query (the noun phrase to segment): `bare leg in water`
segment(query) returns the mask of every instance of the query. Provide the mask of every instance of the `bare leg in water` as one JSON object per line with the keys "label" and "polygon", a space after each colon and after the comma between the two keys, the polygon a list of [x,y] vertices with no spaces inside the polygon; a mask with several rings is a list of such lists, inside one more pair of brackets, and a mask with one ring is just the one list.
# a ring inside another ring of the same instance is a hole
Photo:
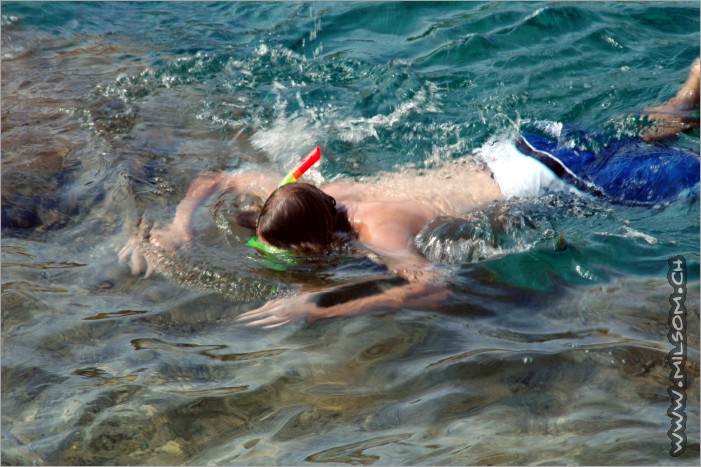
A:
{"label": "bare leg in water", "polygon": [[698,58],[692,64],[688,78],[676,95],[676,96],[661,105],[645,109],[642,114],[657,124],[642,136],[645,140],[651,141],[663,139],[694,128],[699,127],[699,100],[700,68],[701,64]]}

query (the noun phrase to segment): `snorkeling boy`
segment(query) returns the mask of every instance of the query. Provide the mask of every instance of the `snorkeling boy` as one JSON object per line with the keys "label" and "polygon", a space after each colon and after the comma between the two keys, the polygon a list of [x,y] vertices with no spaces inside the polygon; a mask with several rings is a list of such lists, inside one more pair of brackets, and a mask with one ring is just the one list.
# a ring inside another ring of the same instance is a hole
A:
{"label": "snorkeling boy", "polygon": [[[559,190],[579,191],[627,204],[656,204],[673,201],[683,192],[699,188],[699,156],[683,151],[660,154],[658,145],[655,153],[630,156],[617,148],[603,160],[589,155],[558,153],[557,145],[534,135],[524,135],[517,140],[511,151],[481,163],[473,158],[462,158],[444,167],[426,171],[420,183],[406,174],[388,174],[372,183],[335,182],[318,188],[308,183],[291,183],[278,186],[280,176],[261,172],[202,174],[195,180],[178,206],[172,223],[166,227],[156,226],[150,231],[150,244],[172,254],[193,239],[192,224],[194,212],[213,194],[232,191],[257,195],[266,200],[253,227],[260,242],[267,246],[306,253],[321,253],[340,243],[355,240],[372,252],[401,280],[398,284],[379,293],[329,305],[318,304],[318,291],[309,291],[271,301],[259,308],[240,315],[239,321],[270,328],[303,318],[308,320],[357,314],[372,310],[439,306],[448,296],[441,275],[414,245],[414,238],[428,222],[438,216],[457,216],[510,197],[537,196],[543,192]],[[699,89],[699,60],[695,60],[685,84],[674,98],[644,113],[651,119],[660,123],[643,137],[650,141],[698,127]],[[120,262],[131,260],[132,273],[151,275],[159,266],[147,258],[137,238],[132,238],[119,253]],[[672,161],[673,174],[660,176],[648,172],[662,157]],[[620,174],[631,168],[645,178],[632,184],[622,180]],[[677,183],[669,184],[671,176]]]}
{"label": "snorkeling boy", "polygon": [[[302,182],[292,183],[277,187],[281,177],[269,173],[251,172],[235,174],[227,173],[205,173],[196,179],[178,206],[172,223],[166,227],[154,226],[150,233],[150,241],[153,246],[172,253],[193,239],[192,222],[195,211],[213,194],[231,191],[249,193],[264,198],[270,193],[261,210],[255,226],[256,234],[260,242],[277,248],[305,253],[322,253],[337,244],[353,239],[377,255],[389,269],[404,280],[401,284],[378,294],[327,307],[318,306],[314,300],[314,293],[305,293],[268,302],[263,308],[241,315],[240,320],[271,327],[304,317],[311,321],[319,318],[356,314],[373,309],[417,306],[422,307],[439,305],[448,295],[438,281],[438,273],[432,269],[431,263],[413,247],[413,239],[427,222],[439,215],[455,215],[484,206],[502,198],[496,184],[485,168],[468,161],[462,161],[463,169],[451,181],[432,173],[426,177],[441,181],[440,189],[428,181],[422,184],[425,188],[412,189],[411,177],[392,173],[379,182],[359,185],[347,182],[332,183],[321,188]],[[133,236],[119,254],[121,263],[131,259],[133,273],[151,275],[159,266],[148,259],[140,247],[138,238]],[[466,186],[475,186],[457,196],[455,191]]]}

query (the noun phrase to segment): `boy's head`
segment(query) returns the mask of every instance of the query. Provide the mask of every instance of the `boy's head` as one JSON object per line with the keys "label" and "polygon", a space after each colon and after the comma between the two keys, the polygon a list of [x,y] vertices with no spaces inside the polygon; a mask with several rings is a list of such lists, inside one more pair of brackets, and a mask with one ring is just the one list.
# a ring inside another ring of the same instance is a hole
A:
{"label": "boy's head", "polygon": [[336,230],[351,231],[345,213],[337,213],[335,200],[318,188],[310,184],[297,182],[284,185],[275,190],[266,201],[259,215],[256,230],[258,237],[267,243],[279,248],[288,249],[305,252],[321,252],[335,242],[335,234]]}

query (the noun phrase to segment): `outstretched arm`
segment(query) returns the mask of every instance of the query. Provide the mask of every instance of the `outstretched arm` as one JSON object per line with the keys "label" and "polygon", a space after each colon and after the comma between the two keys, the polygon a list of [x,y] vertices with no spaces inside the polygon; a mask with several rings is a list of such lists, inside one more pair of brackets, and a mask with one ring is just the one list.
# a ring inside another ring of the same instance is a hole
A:
{"label": "outstretched arm", "polygon": [[[275,188],[278,176],[257,172],[249,172],[236,174],[207,172],[199,175],[192,183],[183,199],[177,207],[172,223],[165,226],[155,225],[150,231],[150,242],[165,251],[173,254],[182,246],[193,240],[192,222],[195,212],[201,206],[214,194],[229,190],[238,191],[247,191],[266,195]],[[148,278],[157,268],[146,259],[139,244],[139,231],[133,233],[130,239],[118,254],[120,263],[130,261],[133,275],[144,273]]]}
{"label": "outstretched arm", "polygon": [[444,304],[450,293],[445,286],[446,278],[439,273],[428,260],[417,252],[413,246],[414,237],[430,216],[430,212],[422,214],[416,209],[403,208],[398,204],[381,209],[374,205],[371,215],[364,217],[360,237],[368,248],[380,258],[394,276],[390,279],[371,278],[358,283],[320,290],[306,290],[294,296],[274,300],[257,309],[243,314],[237,320],[248,325],[272,328],[300,319],[306,319],[309,323],[324,318],[355,315],[373,311],[437,308]]}
{"label": "outstretched arm", "polygon": [[425,280],[416,280],[408,281],[400,278],[388,279],[378,279],[374,278],[363,282],[331,288],[323,291],[304,292],[294,296],[272,300],[262,307],[243,314],[237,320],[251,326],[261,326],[267,329],[278,327],[297,320],[304,319],[311,323],[319,319],[356,315],[372,311],[390,311],[400,309],[435,309],[444,304],[449,295],[448,289],[439,283]]}
{"label": "outstretched arm", "polygon": [[190,241],[192,234],[192,222],[195,211],[213,194],[227,191],[252,192],[266,196],[274,190],[278,176],[276,175],[257,172],[233,173],[215,173],[209,172],[199,175],[191,185],[183,199],[177,207],[171,227],[176,233],[180,233],[185,240]]}

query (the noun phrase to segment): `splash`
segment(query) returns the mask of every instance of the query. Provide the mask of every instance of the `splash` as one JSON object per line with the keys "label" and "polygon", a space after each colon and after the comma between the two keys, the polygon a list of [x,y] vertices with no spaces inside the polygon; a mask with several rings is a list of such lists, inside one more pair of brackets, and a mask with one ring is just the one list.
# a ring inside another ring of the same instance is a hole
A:
{"label": "splash", "polygon": [[[425,226],[415,239],[415,244],[419,251],[432,261],[456,265],[481,262],[542,247],[552,250],[562,250],[565,239],[578,241],[589,236],[597,222],[606,221],[607,226],[613,221],[620,226],[616,235],[631,238],[643,238],[647,243],[654,242],[651,236],[640,232],[634,232],[609,209],[592,200],[569,194],[552,194],[530,199],[512,199],[494,203],[487,208],[469,213],[461,217],[442,216],[434,219]],[[566,237],[562,237],[563,232],[567,232]]]}
{"label": "splash", "polygon": [[398,127],[411,124],[411,120],[418,116],[439,112],[441,107],[441,99],[438,87],[432,83],[427,83],[412,96],[399,104],[394,110],[387,114],[376,114],[369,117],[356,117],[348,116],[348,107],[329,103],[325,105],[306,105],[300,90],[295,92],[293,103],[297,109],[289,114],[290,101],[282,95],[291,93],[288,87],[276,82],[273,91],[276,96],[274,111],[275,116],[273,122],[265,128],[258,129],[251,138],[252,145],[257,149],[265,152],[278,164],[289,164],[296,160],[295,148],[312,146],[335,140],[356,145],[370,140],[381,141],[384,134],[390,135]]}
{"label": "splash", "polygon": [[144,255],[150,263],[154,264],[158,271],[174,283],[181,286],[201,291],[215,291],[232,299],[248,301],[255,300],[267,300],[284,296],[289,294],[290,288],[282,284],[273,282],[270,277],[265,277],[246,267],[242,258],[239,262],[238,266],[234,268],[227,264],[226,258],[219,258],[209,250],[194,244],[189,251],[179,251],[176,255],[150,242],[150,227],[142,226],[139,231],[139,245]]}

